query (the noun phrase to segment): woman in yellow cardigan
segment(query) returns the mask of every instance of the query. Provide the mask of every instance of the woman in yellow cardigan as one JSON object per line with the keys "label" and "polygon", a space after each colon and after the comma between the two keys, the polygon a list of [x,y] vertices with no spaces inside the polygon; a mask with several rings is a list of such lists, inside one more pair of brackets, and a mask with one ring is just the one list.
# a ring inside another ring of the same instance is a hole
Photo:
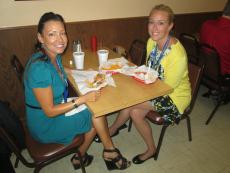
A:
{"label": "woman in yellow cardigan", "polygon": [[174,16],[173,12],[170,7],[162,4],[154,7],[151,11],[149,17],[148,30],[150,37],[147,43],[147,58],[146,65],[150,67],[159,72],[159,78],[172,87],[174,90],[171,94],[163,96],[157,98],[128,108],[121,111],[120,112],[116,120],[110,128],[110,135],[118,134],[119,127],[120,127],[131,117],[134,124],[144,141],[147,147],[146,151],[141,154],[136,155],[133,159],[133,163],[140,164],[154,156],[156,147],[155,146],[150,125],[149,124],[145,117],[147,113],[151,110],[158,112],[167,123],[172,123],[176,122],[180,119],[181,115],[189,104],[191,99],[191,90],[188,75],[187,60],[187,56],[185,50],[179,41],[174,36],[170,36],[170,32],[173,27],[173,22]]}

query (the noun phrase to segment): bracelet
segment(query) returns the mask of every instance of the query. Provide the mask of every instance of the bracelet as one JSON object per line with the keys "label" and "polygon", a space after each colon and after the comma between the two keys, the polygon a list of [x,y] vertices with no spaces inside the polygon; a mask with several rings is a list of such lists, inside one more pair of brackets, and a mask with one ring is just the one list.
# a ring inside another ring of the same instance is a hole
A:
{"label": "bracelet", "polygon": [[73,103],[74,108],[77,108],[78,106],[75,101],[74,98],[71,102]]}

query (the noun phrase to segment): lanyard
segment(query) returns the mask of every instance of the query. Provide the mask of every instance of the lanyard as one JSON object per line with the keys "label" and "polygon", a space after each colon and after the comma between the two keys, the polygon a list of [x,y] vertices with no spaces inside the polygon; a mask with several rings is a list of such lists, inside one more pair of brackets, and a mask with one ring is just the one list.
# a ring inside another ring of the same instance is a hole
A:
{"label": "lanyard", "polygon": [[64,80],[65,84],[65,89],[63,94],[64,102],[66,103],[67,102],[68,92],[68,82],[65,76],[60,64],[59,63],[58,59],[56,59],[56,62],[60,71],[61,71],[62,79]]}
{"label": "lanyard", "polygon": [[169,35],[164,45],[160,55],[158,59],[157,58],[157,51],[158,47],[157,44],[150,54],[150,62],[148,63],[152,63],[149,65],[153,65],[153,67],[159,66],[157,67],[159,67],[160,62],[163,57],[166,50],[169,44],[170,38],[170,37]]}

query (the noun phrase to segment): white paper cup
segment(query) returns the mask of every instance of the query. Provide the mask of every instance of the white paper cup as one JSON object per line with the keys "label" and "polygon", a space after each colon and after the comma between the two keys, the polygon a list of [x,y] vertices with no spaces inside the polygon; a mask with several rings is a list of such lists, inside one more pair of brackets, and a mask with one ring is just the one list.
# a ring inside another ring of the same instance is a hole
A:
{"label": "white paper cup", "polygon": [[105,49],[101,49],[97,51],[99,62],[99,64],[100,66],[106,62],[107,62],[109,53],[109,51]]}
{"label": "white paper cup", "polygon": [[85,53],[83,52],[74,52],[73,55],[73,57],[76,69],[84,69],[84,59]]}

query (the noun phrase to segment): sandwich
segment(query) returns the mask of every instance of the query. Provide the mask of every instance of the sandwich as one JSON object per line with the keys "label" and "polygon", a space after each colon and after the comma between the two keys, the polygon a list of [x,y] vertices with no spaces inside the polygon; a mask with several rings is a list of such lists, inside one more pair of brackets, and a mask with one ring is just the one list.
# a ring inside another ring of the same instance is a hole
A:
{"label": "sandwich", "polygon": [[105,82],[105,74],[98,73],[94,78],[92,82],[89,82],[88,80],[88,87],[91,88],[96,88],[101,85],[101,84]]}

